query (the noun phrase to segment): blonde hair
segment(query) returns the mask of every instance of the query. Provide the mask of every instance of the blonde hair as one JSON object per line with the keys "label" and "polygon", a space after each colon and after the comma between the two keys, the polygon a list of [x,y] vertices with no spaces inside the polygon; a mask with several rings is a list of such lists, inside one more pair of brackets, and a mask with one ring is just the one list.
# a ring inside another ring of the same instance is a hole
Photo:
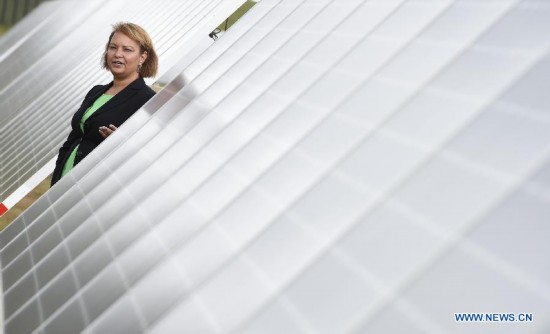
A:
{"label": "blonde hair", "polygon": [[147,51],[147,57],[142,66],[140,72],[140,76],[147,78],[148,77],[153,77],[157,74],[158,66],[158,57],[154,49],[152,40],[146,31],[141,27],[133,23],[124,22],[120,22],[113,25],[113,29],[110,35],[102,57],[102,68],[108,69],[107,60],[107,54],[108,48],[114,33],[118,32],[122,33],[139,44],[140,48],[140,55]]}

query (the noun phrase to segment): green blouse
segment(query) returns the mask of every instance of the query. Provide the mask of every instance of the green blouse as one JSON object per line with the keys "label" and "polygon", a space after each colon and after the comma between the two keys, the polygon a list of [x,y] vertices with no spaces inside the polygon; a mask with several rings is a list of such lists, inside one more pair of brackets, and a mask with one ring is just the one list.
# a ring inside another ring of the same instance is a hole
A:
{"label": "green blouse", "polygon": [[[111,95],[103,94],[96,99],[92,106],[87,109],[82,118],[80,122],[80,128],[83,133],[84,131],[84,124],[89,117],[106,103],[114,96]],[[65,176],[74,166],[74,162],[79,145],[77,145],[73,150],[64,165],[62,172],[61,177]]]}

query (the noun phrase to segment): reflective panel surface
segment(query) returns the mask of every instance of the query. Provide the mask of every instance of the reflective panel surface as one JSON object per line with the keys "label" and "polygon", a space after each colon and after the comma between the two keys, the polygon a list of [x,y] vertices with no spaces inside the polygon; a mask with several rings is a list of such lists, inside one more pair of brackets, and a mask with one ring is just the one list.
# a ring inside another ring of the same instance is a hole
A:
{"label": "reflective panel surface", "polygon": [[193,56],[185,55],[165,76],[168,85],[119,130],[0,234],[6,332],[163,333],[542,333],[550,330],[550,224],[550,158],[547,86],[550,42],[544,33],[550,25],[550,6],[544,1],[470,1],[262,0],[211,46],[198,44]]}

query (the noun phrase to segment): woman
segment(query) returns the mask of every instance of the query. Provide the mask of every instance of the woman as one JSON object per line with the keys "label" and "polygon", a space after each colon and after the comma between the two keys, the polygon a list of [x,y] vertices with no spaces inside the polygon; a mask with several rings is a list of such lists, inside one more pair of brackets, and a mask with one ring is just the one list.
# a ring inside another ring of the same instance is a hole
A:
{"label": "woman", "polygon": [[52,179],[52,186],[68,172],[153,96],[155,92],[145,84],[143,77],[155,77],[158,66],[158,59],[150,37],[144,29],[132,23],[119,23],[114,25],[102,58],[102,67],[109,70],[113,76],[113,81],[106,85],[99,85],[92,88],[87,94],[82,104],[73,117],[71,123],[72,129],[66,141],[60,149]]}

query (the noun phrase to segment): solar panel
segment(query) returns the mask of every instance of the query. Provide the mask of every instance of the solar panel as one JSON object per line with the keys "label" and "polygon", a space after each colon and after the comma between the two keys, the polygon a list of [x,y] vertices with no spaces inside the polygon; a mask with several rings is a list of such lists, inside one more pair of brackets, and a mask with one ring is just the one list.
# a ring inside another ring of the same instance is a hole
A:
{"label": "solar panel", "polygon": [[19,22],[2,35],[0,39],[0,59],[4,59],[6,55],[14,51],[21,43],[25,42],[28,38],[32,37],[34,33],[38,32],[42,26],[46,24],[50,19],[54,18],[56,11],[61,8],[61,1],[49,1],[41,3],[33,10],[26,15],[25,20]]}
{"label": "solar panel", "polygon": [[[263,0],[205,51],[175,67],[167,87],[0,235],[6,333],[110,332],[366,333],[538,333],[550,330],[549,248],[549,123],[545,113],[549,42],[544,33],[549,27],[550,6],[544,1],[461,1]],[[484,320],[460,320],[467,315],[480,315]]]}

